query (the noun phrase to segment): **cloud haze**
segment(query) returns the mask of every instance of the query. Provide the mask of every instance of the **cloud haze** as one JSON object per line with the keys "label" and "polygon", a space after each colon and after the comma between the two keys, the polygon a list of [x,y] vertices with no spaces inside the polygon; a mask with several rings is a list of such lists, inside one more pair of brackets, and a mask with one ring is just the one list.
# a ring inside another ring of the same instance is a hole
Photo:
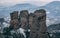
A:
{"label": "cloud haze", "polygon": [[5,5],[9,6],[17,4],[26,3],[35,4],[33,5],[41,6],[53,1],[60,1],[60,0],[0,0],[0,6],[7,6]]}

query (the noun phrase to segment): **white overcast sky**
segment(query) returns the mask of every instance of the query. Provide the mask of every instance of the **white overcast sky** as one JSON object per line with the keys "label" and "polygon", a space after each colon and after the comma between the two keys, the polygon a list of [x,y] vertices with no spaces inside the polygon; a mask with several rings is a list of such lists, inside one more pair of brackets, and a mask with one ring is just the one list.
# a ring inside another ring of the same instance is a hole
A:
{"label": "white overcast sky", "polygon": [[0,6],[9,6],[17,4],[28,3],[33,4],[39,6],[46,5],[46,4],[51,2],[54,1],[60,1],[60,0],[0,0]]}

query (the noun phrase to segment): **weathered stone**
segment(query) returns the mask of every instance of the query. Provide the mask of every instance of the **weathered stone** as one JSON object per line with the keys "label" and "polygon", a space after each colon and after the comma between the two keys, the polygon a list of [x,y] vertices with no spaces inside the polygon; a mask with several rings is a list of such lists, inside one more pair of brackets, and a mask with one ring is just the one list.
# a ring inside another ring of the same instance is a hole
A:
{"label": "weathered stone", "polygon": [[40,33],[38,34],[38,38],[49,38],[46,32],[45,34]]}
{"label": "weathered stone", "polygon": [[[30,32],[32,35],[29,36],[34,38],[36,37],[36,38],[44,38],[43,36],[45,35],[46,36],[46,34],[43,35],[43,33],[46,33],[47,27],[46,27],[46,11],[44,9],[37,10],[33,13],[34,14],[34,16],[31,16],[31,20],[30,20],[30,23],[31,25],[30,25],[30,30],[32,31]],[[33,20],[32,19],[33,18]],[[42,33],[40,34],[40,33]],[[37,36],[37,35],[39,35]],[[42,34],[42,35],[41,34]],[[35,36],[36,35],[36,36]],[[41,37],[40,37],[41,36]]]}
{"label": "weathered stone", "polygon": [[13,11],[15,12],[10,13],[11,20],[16,19],[18,19],[18,11]]}
{"label": "weathered stone", "polygon": [[21,27],[25,29],[28,27],[28,19],[29,21],[28,16],[28,11],[26,10],[24,10],[20,12],[20,16],[21,20],[20,18],[21,23]]}
{"label": "weathered stone", "polygon": [[15,29],[19,28],[19,24],[18,17],[18,11],[13,11],[15,12],[10,13],[11,21],[10,22],[10,26],[14,28]]}
{"label": "weathered stone", "polygon": [[[38,34],[39,32],[41,33],[37,35],[39,35],[38,38],[48,38],[46,32],[47,29],[46,24],[46,11],[42,9],[41,10],[37,10],[35,13],[40,13],[40,15],[34,14],[37,15],[38,18],[37,19],[39,23],[38,23],[40,26]],[[39,11],[40,12],[38,12],[38,11]]]}
{"label": "weathered stone", "polygon": [[[46,32],[47,29],[46,24],[46,11],[43,9],[39,9],[41,10],[37,10],[33,13],[28,14],[28,11],[26,10],[21,11],[19,16],[19,20],[18,17],[18,13],[16,11],[14,14],[14,12],[10,14],[11,16],[11,24],[14,28],[18,28],[17,24],[18,25],[21,25],[21,28],[25,29],[29,29],[30,27],[30,34],[29,38],[44,38],[48,38]],[[44,36],[45,37],[43,37],[43,36]]]}

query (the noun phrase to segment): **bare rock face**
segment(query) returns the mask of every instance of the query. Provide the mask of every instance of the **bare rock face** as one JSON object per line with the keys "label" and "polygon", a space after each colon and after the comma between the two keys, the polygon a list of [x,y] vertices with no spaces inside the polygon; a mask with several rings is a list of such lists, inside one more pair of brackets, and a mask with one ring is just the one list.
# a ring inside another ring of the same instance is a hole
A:
{"label": "bare rock face", "polygon": [[25,29],[26,29],[26,28],[28,24],[28,11],[26,10],[24,10],[20,12],[20,16],[21,20],[20,18],[21,23],[21,27]]}
{"label": "bare rock face", "polygon": [[[19,12],[15,11],[14,12],[10,14],[11,18],[11,22],[10,20],[11,26],[13,26],[15,30],[16,29],[19,27],[19,24],[21,28],[26,29],[30,29],[30,33],[29,38],[48,38],[46,31],[47,30],[46,23],[46,11],[43,9],[39,9],[41,10],[37,10],[33,13],[28,14],[28,11],[26,10],[20,11],[20,13],[18,17],[18,13]],[[28,35],[28,34],[27,33],[27,35]]]}
{"label": "bare rock face", "polygon": [[43,9],[39,9],[41,10],[36,10],[33,14],[32,16],[32,13],[29,17],[30,21],[29,19],[30,31],[31,29],[30,34],[30,38],[48,38],[46,32],[47,29],[46,24],[46,11]]}
{"label": "bare rock face", "polygon": [[41,10],[36,10],[35,13],[37,21],[37,25],[38,23],[40,27],[39,30],[39,31],[44,33],[44,31],[45,33],[47,29],[46,28],[46,11],[43,9],[39,9]]}
{"label": "bare rock face", "polygon": [[10,16],[11,20],[18,19],[18,11],[13,11],[15,12],[10,13]]}
{"label": "bare rock face", "polygon": [[30,13],[29,16],[29,25],[31,32],[30,30],[30,34],[29,38],[32,38],[36,35],[33,35],[33,30],[34,32],[33,28],[34,29],[33,21],[34,17],[33,19],[34,14],[32,13]]}
{"label": "bare rock face", "polygon": [[18,19],[18,11],[13,11],[15,12],[10,13],[11,21],[10,22],[10,26],[14,28],[15,29],[19,28],[18,27],[19,22]]}

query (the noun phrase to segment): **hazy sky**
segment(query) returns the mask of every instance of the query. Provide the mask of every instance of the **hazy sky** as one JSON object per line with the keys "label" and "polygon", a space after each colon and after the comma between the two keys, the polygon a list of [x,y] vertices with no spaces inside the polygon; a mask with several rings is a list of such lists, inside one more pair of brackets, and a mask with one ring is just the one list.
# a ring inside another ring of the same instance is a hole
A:
{"label": "hazy sky", "polygon": [[39,6],[40,6],[44,5],[53,1],[60,1],[60,0],[0,0],[0,6],[7,6],[5,5],[10,6],[17,4],[26,3],[28,3],[33,4]]}

